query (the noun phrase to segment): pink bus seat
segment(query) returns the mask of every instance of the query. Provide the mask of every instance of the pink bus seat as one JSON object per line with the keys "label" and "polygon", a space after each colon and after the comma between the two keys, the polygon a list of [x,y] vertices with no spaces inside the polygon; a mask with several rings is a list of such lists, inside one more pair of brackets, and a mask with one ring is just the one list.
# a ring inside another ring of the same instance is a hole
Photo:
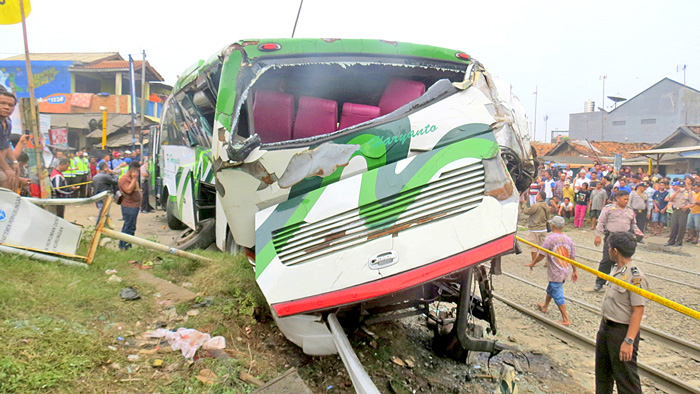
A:
{"label": "pink bus seat", "polygon": [[263,143],[268,143],[284,141],[292,139],[292,131],[294,107],[294,98],[291,94],[268,91],[256,91],[253,107],[253,114],[255,131],[260,137]]}
{"label": "pink bus seat", "polygon": [[379,106],[382,116],[392,112],[404,105],[416,99],[425,93],[425,85],[420,82],[398,78],[393,78],[388,84],[384,91],[380,100]]}
{"label": "pink bus seat", "polygon": [[335,101],[312,97],[303,96],[299,98],[299,103],[296,118],[294,125],[293,134],[294,139],[306,138],[330,133],[337,130],[337,102]]}
{"label": "pink bus seat", "polygon": [[343,106],[339,129],[342,129],[371,120],[380,116],[380,109],[379,107],[360,104],[349,103],[345,102]]}

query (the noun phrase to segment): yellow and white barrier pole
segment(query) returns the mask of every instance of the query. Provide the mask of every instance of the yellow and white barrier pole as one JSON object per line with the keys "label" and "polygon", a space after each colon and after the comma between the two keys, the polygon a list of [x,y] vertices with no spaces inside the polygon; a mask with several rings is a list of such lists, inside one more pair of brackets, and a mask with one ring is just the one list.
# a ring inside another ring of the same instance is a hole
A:
{"label": "yellow and white barrier pole", "polygon": [[669,308],[677,311],[700,321],[700,312],[677,303],[628,283],[601,272],[563,256],[541,247],[526,240],[520,237],[516,236],[516,239],[521,242],[569,263],[585,271],[593,274],[605,280],[613,283],[630,291],[640,295],[650,300]]}

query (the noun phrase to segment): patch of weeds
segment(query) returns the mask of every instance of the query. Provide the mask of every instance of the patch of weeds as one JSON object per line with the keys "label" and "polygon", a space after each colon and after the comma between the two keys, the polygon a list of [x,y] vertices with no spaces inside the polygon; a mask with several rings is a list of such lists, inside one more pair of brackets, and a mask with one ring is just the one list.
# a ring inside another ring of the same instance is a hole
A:
{"label": "patch of weeds", "polygon": [[0,330],[13,341],[0,340],[0,392],[47,392],[57,388],[66,388],[88,370],[105,363],[109,356],[105,347],[101,345],[100,338],[92,331],[77,323],[45,316],[41,316],[25,320],[6,320],[0,323]]}
{"label": "patch of weeds", "polygon": [[[239,373],[245,368],[240,362],[234,359],[203,359],[198,361],[194,370],[190,376],[177,376],[169,386],[161,388],[160,392],[164,394],[169,394],[195,392],[205,392],[209,394],[236,394],[249,393],[255,389],[255,387],[238,379]],[[208,369],[214,373],[216,377],[211,384],[203,383],[196,378],[198,372],[204,369]]]}

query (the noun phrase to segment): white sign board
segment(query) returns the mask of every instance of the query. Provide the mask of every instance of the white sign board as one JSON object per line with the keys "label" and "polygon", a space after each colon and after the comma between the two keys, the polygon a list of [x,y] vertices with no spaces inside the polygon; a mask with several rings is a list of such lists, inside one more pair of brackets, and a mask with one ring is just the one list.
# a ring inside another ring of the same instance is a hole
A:
{"label": "white sign board", "polygon": [[7,189],[0,189],[0,243],[10,246],[16,246],[36,249],[39,250],[75,254],[79,245],[82,233],[81,228],[31,203],[26,201],[17,194]]}

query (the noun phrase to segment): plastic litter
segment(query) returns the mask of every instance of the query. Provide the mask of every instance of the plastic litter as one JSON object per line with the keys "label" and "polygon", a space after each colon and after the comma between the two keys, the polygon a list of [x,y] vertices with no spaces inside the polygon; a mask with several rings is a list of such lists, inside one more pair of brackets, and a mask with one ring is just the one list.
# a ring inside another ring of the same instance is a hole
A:
{"label": "plastic litter", "polygon": [[116,274],[117,272],[117,270],[115,269],[107,269],[106,271],[105,269],[105,274],[108,275]]}
{"label": "plastic litter", "polygon": [[226,345],[224,336],[211,337],[208,333],[200,332],[194,329],[180,328],[175,332],[161,328],[153,331],[146,332],[144,336],[148,338],[165,338],[168,342],[173,350],[180,350],[185,358],[189,359],[193,358],[197,350],[201,347],[206,350],[213,349],[224,349]]}
{"label": "plastic litter", "polygon": [[121,290],[119,295],[122,299],[129,300],[136,300],[141,298],[140,295],[137,290],[133,287],[129,287]]}
{"label": "plastic litter", "polygon": [[107,282],[122,282],[122,278],[116,275],[117,274],[112,274],[107,280]]}
{"label": "plastic litter", "polygon": [[140,356],[135,354],[131,354],[133,355],[128,355],[127,359],[130,361],[138,361],[140,358]]}

